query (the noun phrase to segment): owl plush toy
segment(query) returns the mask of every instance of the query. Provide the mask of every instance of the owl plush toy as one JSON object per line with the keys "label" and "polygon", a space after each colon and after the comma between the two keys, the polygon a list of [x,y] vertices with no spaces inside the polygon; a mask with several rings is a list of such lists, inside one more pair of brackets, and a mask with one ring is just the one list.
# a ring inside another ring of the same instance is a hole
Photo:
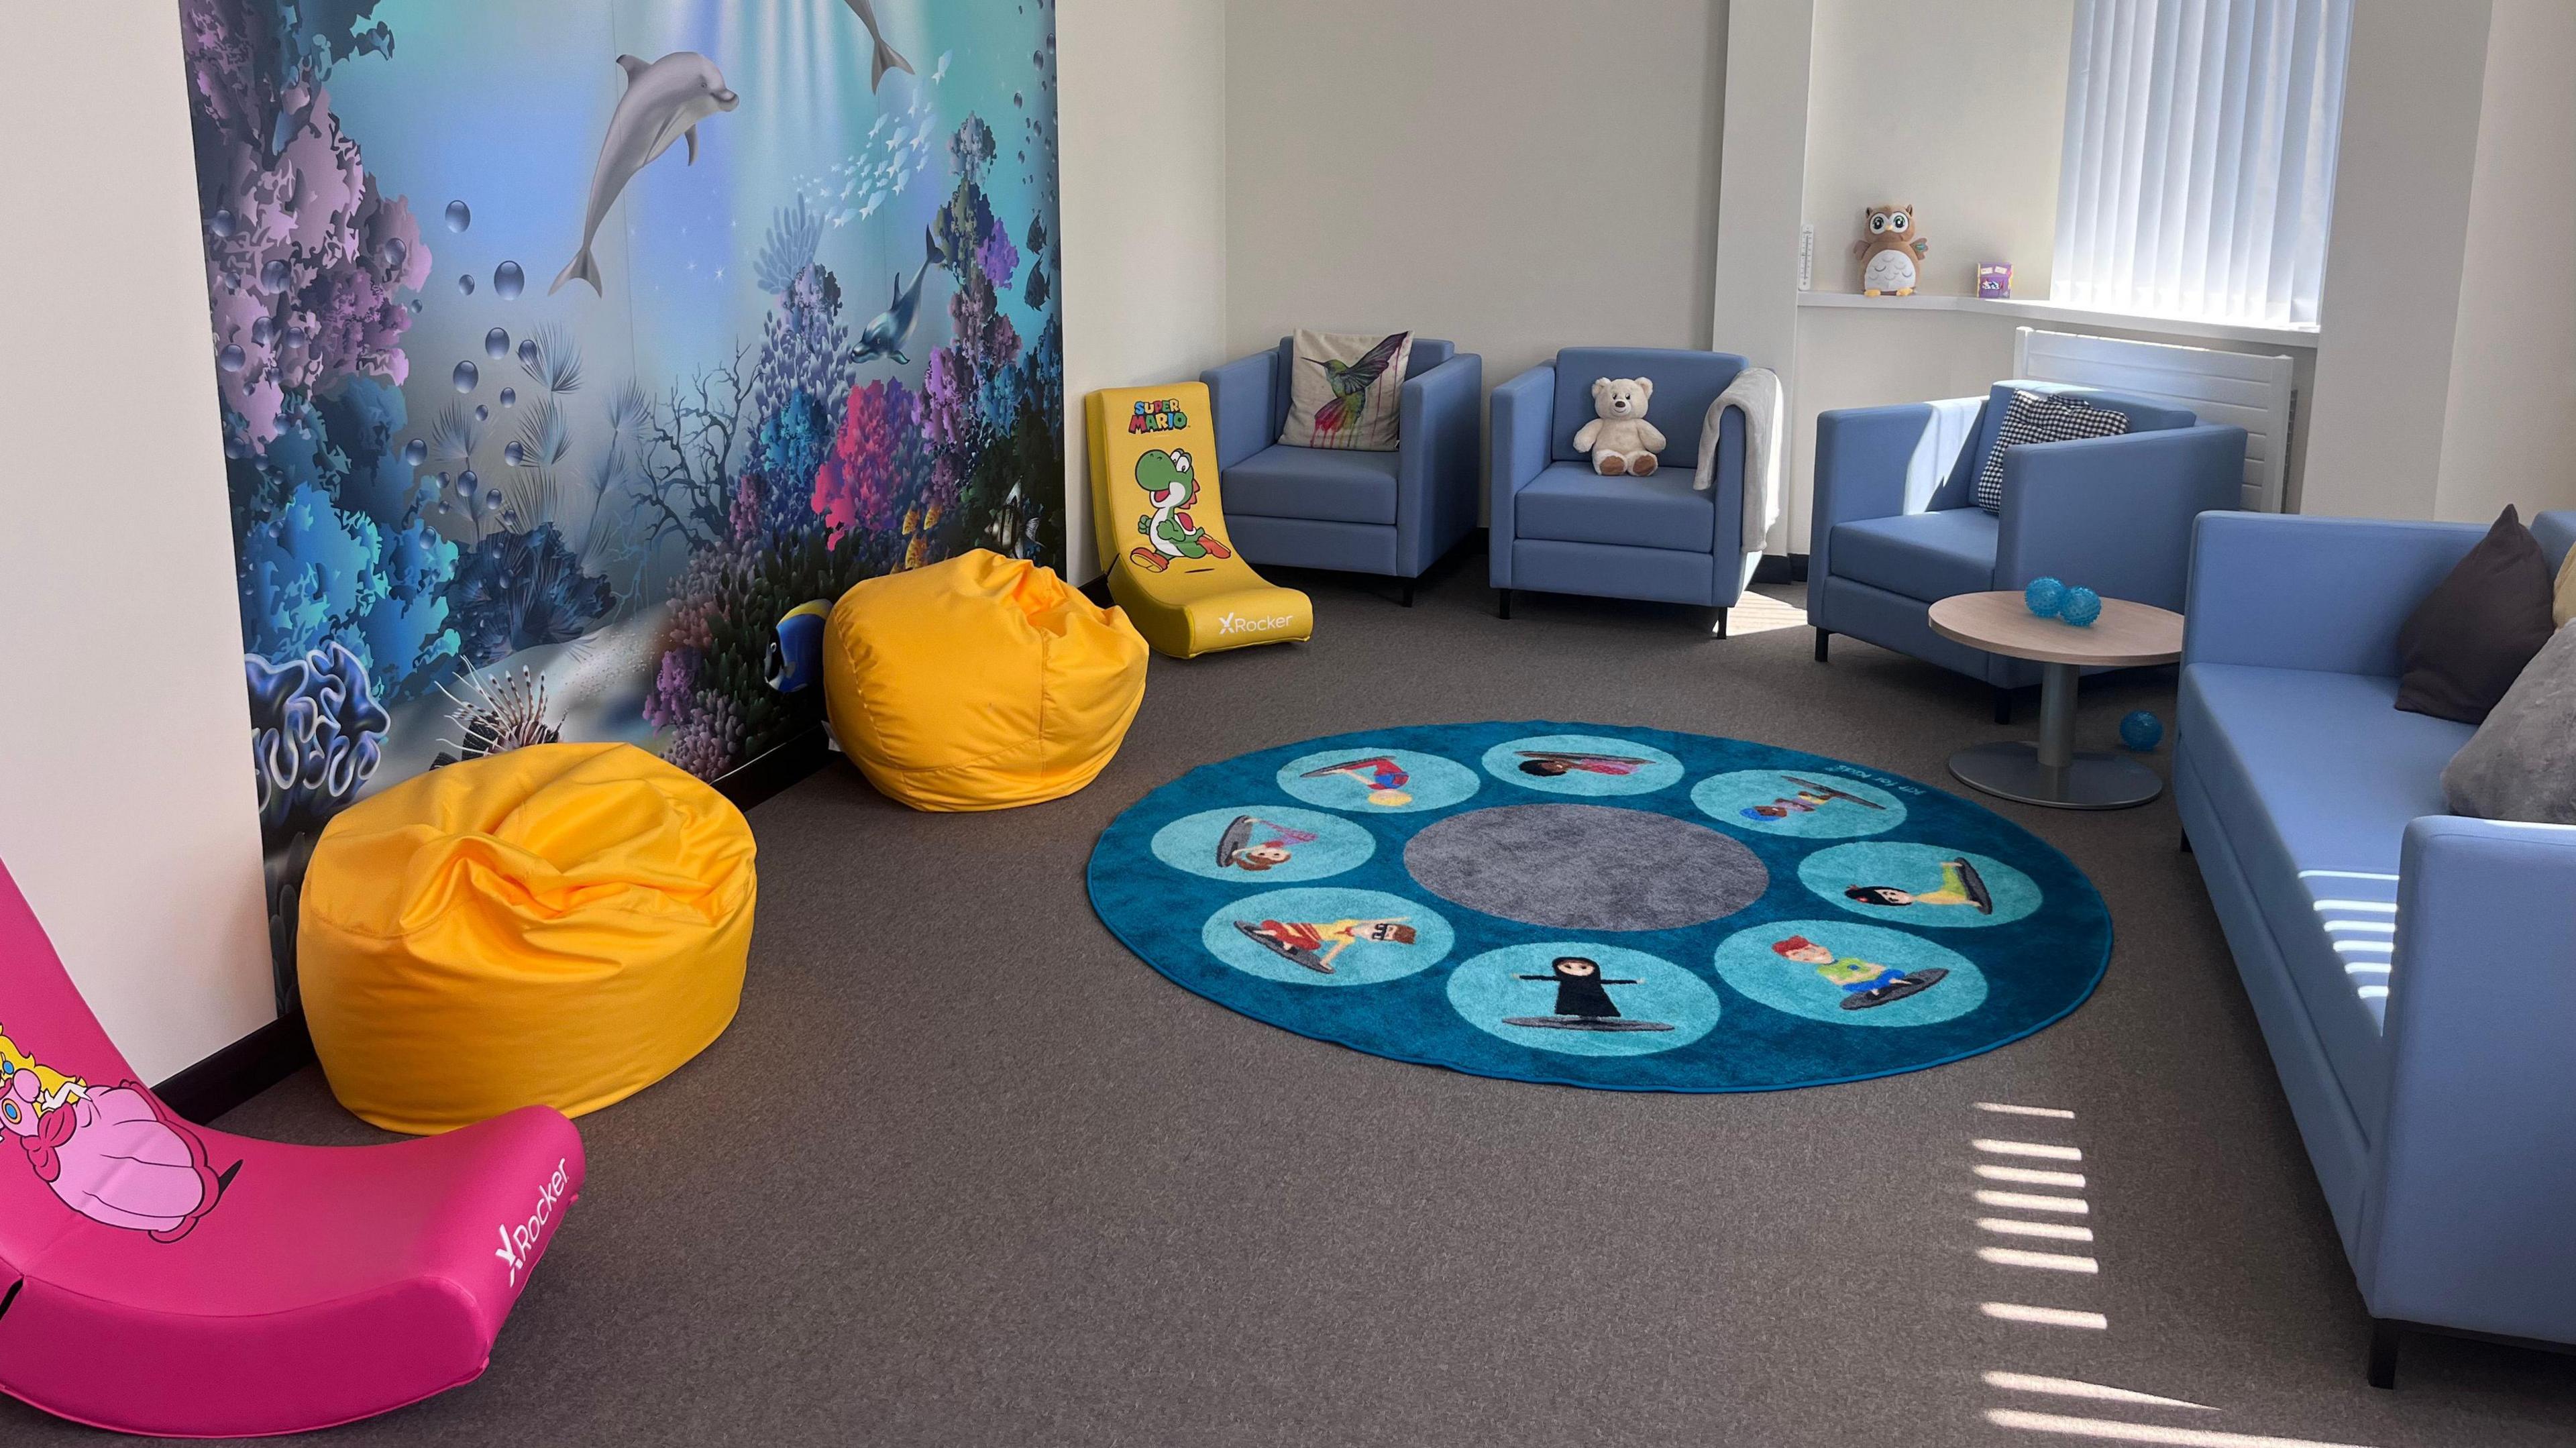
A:
{"label": "owl plush toy", "polygon": [[1865,208],[1867,235],[1853,244],[1854,253],[1861,258],[1863,291],[1867,295],[1911,295],[1917,287],[1919,264],[1928,252],[1928,242],[1916,232],[1912,204],[1890,204]]}

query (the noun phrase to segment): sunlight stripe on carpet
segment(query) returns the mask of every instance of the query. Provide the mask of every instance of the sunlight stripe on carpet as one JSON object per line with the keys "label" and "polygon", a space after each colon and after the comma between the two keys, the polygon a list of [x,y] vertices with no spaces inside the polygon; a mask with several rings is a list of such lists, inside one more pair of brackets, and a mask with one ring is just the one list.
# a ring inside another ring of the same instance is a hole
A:
{"label": "sunlight stripe on carpet", "polygon": [[2295,1438],[2245,1434],[2000,1409],[1987,1411],[1985,1418],[1997,1426],[2028,1431],[2187,1448],[2360,1448],[2356,1445]]}
{"label": "sunlight stripe on carpet", "polygon": [[2081,1151],[2077,1148],[2030,1142],[1979,1138],[1971,1142],[1975,1149],[1991,1154],[2076,1162],[2083,1159]]}
{"label": "sunlight stripe on carpet", "polygon": [[2098,1330],[2107,1330],[2108,1319],[2102,1313],[1998,1302],[1984,1302],[1979,1309],[1986,1315],[1997,1319],[2042,1325]]}
{"label": "sunlight stripe on carpet", "polygon": [[2053,1186],[2081,1190],[2086,1187],[2086,1178],[2079,1173],[1978,1163],[1972,1169],[1979,1178],[2025,1184]]}
{"label": "sunlight stripe on carpet", "polygon": [[1974,1103],[1975,1109],[1997,1114],[2020,1115],[2070,1120],[2075,1119],[2076,1112],[2064,1109],[1982,1101]]}
{"label": "sunlight stripe on carpet", "polygon": [[2089,1206],[2084,1199],[2016,1192],[1977,1190],[1973,1198],[1983,1206],[2084,1215],[2089,1214]]}
{"label": "sunlight stripe on carpet", "polygon": [[1979,1259],[1992,1264],[2088,1274],[2099,1273],[2098,1261],[2090,1256],[2043,1252],[2003,1247],[1987,1246],[1976,1249]]}
{"label": "sunlight stripe on carpet", "polygon": [[1984,1383],[2001,1390],[2216,1412],[2211,1406],[2078,1380],[1988,1369],[1983,1375]]}
{"label": "sunlight stripe on carpet", "polygon": [[2080,1242],[2094,1241],[2094,1232],[2089,1228],[2068,1224],[1989,1217],[1978,1219],[1977,1225],[1984,1230],[1997,1234]]}

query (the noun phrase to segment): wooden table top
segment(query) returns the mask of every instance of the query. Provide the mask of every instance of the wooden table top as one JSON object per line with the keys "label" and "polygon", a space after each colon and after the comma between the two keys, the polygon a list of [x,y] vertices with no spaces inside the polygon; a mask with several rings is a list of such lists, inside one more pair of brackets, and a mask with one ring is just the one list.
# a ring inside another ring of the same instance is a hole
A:
{"label": "wooden table top", "polygon": [[2079,628],[2055,618],[2031,614],[2019,590],[1959,594],[1931,604],[1928,621],[1942,637],[1988,652],[2037,661],[2085,666],[2131,667],[2177,662],[2182,651],[2184,616],[2163,608],[2104,597],[2101,614],[2093,625]]}

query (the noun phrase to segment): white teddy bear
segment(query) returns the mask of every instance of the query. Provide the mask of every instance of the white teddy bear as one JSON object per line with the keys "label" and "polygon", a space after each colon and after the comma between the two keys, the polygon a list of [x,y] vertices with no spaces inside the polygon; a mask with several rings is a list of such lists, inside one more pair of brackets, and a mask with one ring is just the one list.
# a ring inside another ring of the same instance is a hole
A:
{"label": "white teddy bear", "polygon": [[1645,419],[1653,384],[1650,378],[1598,379],[1590,386],[1597,416],[1578,430],[1572,442],[1578,450],[1589,450],[1597,474],[1650,476],[1658,467],[1657,453],[1667,445],[1667,437]]}

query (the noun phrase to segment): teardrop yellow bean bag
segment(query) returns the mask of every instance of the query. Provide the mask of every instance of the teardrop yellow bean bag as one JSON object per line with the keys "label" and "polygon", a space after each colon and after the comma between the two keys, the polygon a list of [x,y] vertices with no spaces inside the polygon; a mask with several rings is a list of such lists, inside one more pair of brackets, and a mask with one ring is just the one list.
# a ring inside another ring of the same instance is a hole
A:
{"label": "teardrop yellow bean bag", "polygon": [[1028,805],[1065,796],[1086,786],[1115,754],[1143,699],[1148,655],[1146,643],[1120,609],[1096,607],[1047,568],[976,549],[946,562],[861,582],[838,599],[827,622],[824,655],[826,705],[835,738],[874,786],[891,798],[924,811],[975,811]]}
{"label": "teardrop yellow bean bag", "polygon": [[538,744],[433,770],[359,802],[332,819],[315,848],[302,890],[297,964],[306,1019],[333,1094],[356,1115],[392,1131],[440,1133],[539,1102],[575,1116],[607,1106],[657,1081],[713,1042],[736,1014],[757,897],[752,834],[741,812],[704,782],[630,744]]}

